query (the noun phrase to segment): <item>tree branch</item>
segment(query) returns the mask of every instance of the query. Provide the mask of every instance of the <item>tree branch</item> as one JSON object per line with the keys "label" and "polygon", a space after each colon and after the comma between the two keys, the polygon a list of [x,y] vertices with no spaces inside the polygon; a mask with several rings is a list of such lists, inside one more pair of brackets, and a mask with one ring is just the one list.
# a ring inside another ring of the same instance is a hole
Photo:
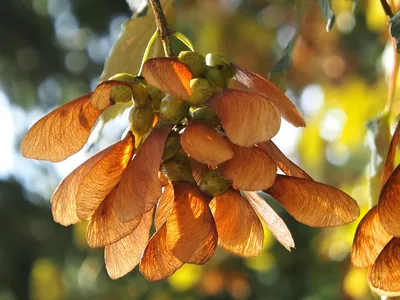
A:
{"label": "tree branch", "polygon": [[148,0],[151,4],[154,14],[157,28],[164,50],[166,56],[169,57],[173,56],[171,44],[171,37],[173,33],[173,32],[168,26],[166,18],[159,0]]}
{"label": "tree branch", "polygon": [[394,14],[390,6],[387,2],[386,0],[381,0],[381,4],[383,8],[386,15],[390,18],[391,18],[395,15]]}

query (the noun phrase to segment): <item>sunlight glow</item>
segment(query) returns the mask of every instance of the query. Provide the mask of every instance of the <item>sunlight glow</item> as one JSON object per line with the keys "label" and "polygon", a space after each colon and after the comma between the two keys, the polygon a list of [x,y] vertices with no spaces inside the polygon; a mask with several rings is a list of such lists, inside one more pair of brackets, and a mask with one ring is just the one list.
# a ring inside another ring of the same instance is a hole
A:
{"label": "sunlight glow", "polygon": [[277,135],[272,139],[273,141],[285,155],[293,155],[296,149],[295,149],[299,139],[302,130],[303,129],[294,127],[294,126],[286,121],[287,120],[282,119],[281,126],[281,127]]}
{"label": "sunlight glow", "polygon": [[57,171],[61,177],[65,177],[66,176],[81,164],[88,158],[86,152],[84,151],[79,151],[79,152],[71,156],[65,160],[54,164],[56,168]]}
{"label": "sunlight glow", "polygon": [[325,115],[320,127],[320,135],[323,139],[327,141],[332,142],[336,141],[342,133],[345,124],[347,120],[347,117],[344,111],[340,108],[334,108],[328,110]]}
{"label": "sunlight glow", "polygon": [[305,112],[306,115],[315,116],[320,110],[324,104],[325,94],[324,96],[324,91],[320,85],[316,84],[311,84],[307,86],[303,89],[303,90],[300,97],[300,105],[301,109]]}

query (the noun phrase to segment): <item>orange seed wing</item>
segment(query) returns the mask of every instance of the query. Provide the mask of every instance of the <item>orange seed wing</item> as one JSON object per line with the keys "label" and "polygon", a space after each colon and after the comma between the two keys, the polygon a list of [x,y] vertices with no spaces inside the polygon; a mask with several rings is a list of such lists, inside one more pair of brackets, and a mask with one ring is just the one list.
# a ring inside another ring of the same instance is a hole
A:
{"label": "orange seed wing", "polygon": [[155,219],[155,225],[156,229],[159,229],[167,220],[173,209],[174,193],[173,184],[169,184],[164,187],[164,190],[158,202],[156,210]]}
{"label": "orange seed wing", "polygon": [[271,157],[276,163],[281,171],[287,175],[312,180],[312,179],[308,174],[289,159],[285,156],[275,144],[271,141],[266,141],[268,142],[259,143],[257,146],[262,150],[271,156]]}
{"label": "orange seed wing", "polygon": [[181,142],[183,150],[191,157],[201,163],[212,165],[217,165],[231,158],[234,154],[229,142],[225,137],[216,132],[214,128],[202,123],[195,123],[191,122],[186,128],[181,137]]}
{"label": "orange seed wing", "polygon": [[400,122],[399,122],[392,137],[388,151],[388,152],[385,163],[383,169],[381,177],[380,185],[381,189],[381,191],[387,181],[391,175],[393,171],[394,165],[394,160],[396,152],[396,149],[399,142],[400,136]]}
{"label": "orange seed wing", "polygon": [[264,199],[255,192],[244,192],[244,194],[248,199],[250,204],[255,211],[262,219],[271,232],[280,244],[284,246],[288,251],[295,247],[294,241],[290,231],[283,220],[280,217],[269,205]]}
{"label": "orange seed wing", "polygon": [[231,145],[234,152],[234,157],[220,165],[219,169],[223,177],[233,180],[233,187],[237,189],[253,191],[261,190],[269,188],[273,183],[275,179],[277,170],[276,164],[268,154],[256,147],[247,148]]}
{"label": "orange seed wing", "polygon": [[238,255],[245,257],[250,257],[257,256],[261,251],[263,247],[264,233],[262,225],[257,215],[247,201],[238,192],[231,189],[224,193],[213,198],[209,205],[215,221],[218,235],[218,245],[226,250]]}
{"label": "orange seed wing", "polygon": [[134,137],[130,131],[124,139],[114,144],[110,152],[99,161],[93,167],[83,178],[76,194],[76,200],[77,214],[80,219],[83,220],[89,219],[101,203],[118,183],[133,155],[134,149]]}
{"label": "orange seed wing", "polygon": [[274,183],[267,191],[274,199],[281,203],[290,214],[298,221],[306,225],[314,227],[318,227],[339,226],[354,221],[359,215],[359,209],[355,200],[340,190],[324,184],[301,178],[281,175],[277,175]]}
{"label": "orange seed wing", "polygon": [[383,227],[387,232],[393,236],[400,237],[400,222],[399,218],[400,214],[400,164],[392,174],[386,182],[381,192],[378,203],[378,210],[379,218]]}
{"label": "orange seed wing", "polygon": [[51,198],[52,213],[54,221],[63,225],[66,226],[77,223],[81,221],[78,217],[76,211],[76,195],[83,178],[93,167],[96,164],[110,152],[113,146],[113,145],[97,153],[82,164],[61,181]]}
{"label": "orange seed wing", "polygon": [[117,219],[113,210],[113,203],[115,200],[116,187],[113,190],[99,206],[94,213],[89,222],[87,229],[87,242],[90,247],[102,247],[116,242],[132,233],[137,227],[141,221],[142,216],[139,216],[131,221],[126,223],[122,223]]}
{"label": "orange seed wing", "polygon": [[173,211],[168,218],[166,223],[167,231],[167,245],[175,257],[184,262],[198,264],[205,264],[213,255],[217,245],[218,239],[217,233],[213,217],[208,206],[208,198],[201,192],[197,186],[189,183],[180,182],[173,183],[175,196]]}
{"label": "orange seed wing", "polygon": [[154,207],[161,195],[162,187],[158,175],[165,143],[172,126],[163,126],[165,127],[154,128],[143,144],[141,146],[122,177],[117,191],[114,209],[119,220],[123,222],[127,222],[148,211]]}
{"label": "orange seed wing", "polygon": [[368,267],[373,265],[378,256],[386,245],[392,238],[384,229],[380,223],[376,205],[363,217],[363,218],[359,224],[356,231],[351,252],[351,260],[354,265],[359,268],[363,268]]}
{"label": "orange seed wing", "polygon": [[128,86],[126,87],[131,87],[130,83],[114,80],[108,80],[110,81],[105,81],[99,84],[96,88],[92,94],[92,96],[91,101],[93,106],[100,110],[103,110],[109,107],[115,103],[111,97],[110,96],[111,91],[112,87],[119,85]]}
{"label": "orange seed wing", "polygon": [[235,65],[236,74],[235,79],[246,86],[250,89],[257,93],[261,94],[267,97],[272,102],[277,106],[282,115],[282,117],[292,124],[297,127],[305,127],[305,122],[301,114],[296,107],[285,94],[276,87],[269,81],[257,74],[253,72]]}
{"label": "orange seed wing", "polygon": [[369,270],[368,279],[368,283],[371,290],[378,295],[392,297],[400,296],[400,238],[393,238],[386,246],[380,254],[377,259],[375,263]]}
{"label": "orange seed wing", "polygon": [[179,259],[174,256],[172,252],[168,248],[166,242],[167,231],[165,222],[156,232],[152,237],[146,247],[143,253],[140,264],[140,271],[148,281],[156,281],[161,280],[171,275],[183,265],[183,264]]}
{"label": "orange seed wing", "polygon": [[131,234],[113,244],[106,246],[104,252],[106,268],[110,278],[117,279],[123,276],[132,270],[133,270],[140,260],[143,252],[149,240],[149,237],[152,220],[153,211],[152,210],[143,215],[139,224]]}
{"label": "orange seed wing", "polygon": [[222,126],[230,140],[237,145],[245,147],[250,147],[257,143],[267,141],[277,134],[279,130],[281,122],[280,114],[276,106],[263,96],[248,91],[244,91],[229,89],[224,90],[224,92],[215,94],[209,100],[208,105],[217,115],[220,119]]}
{"label": "orange seed wing", "polygon": [[188,66],[174,58],[152,58],[154,59],[149,59],[144,63],[142,72],[147,82],[152,86],[171,95],[179,98],[185,100],[189,98],[191,94],[190,81],[193,77],[193,75]]}
{"label": "orange seed wing", "polygon": [[74,154],[83,148],[90,134],[92,127],[100,115],[102,111],[92,106],[91,101],[92,92],[65,104],[54,110],[35,123],[24,137],[21,143],[20,150],[24,157],[42,160],[47,160],[53,162],[58,162],[63,160]]}

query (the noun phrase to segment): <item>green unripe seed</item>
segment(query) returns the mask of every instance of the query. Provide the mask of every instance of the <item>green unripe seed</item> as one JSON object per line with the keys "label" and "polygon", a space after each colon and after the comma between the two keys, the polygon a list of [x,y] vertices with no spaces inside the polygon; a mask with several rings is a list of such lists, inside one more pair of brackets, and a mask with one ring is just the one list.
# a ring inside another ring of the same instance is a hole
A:
{"label": "green unripe seed", "polygon": [[233,66],[231,65],[227,66],[223,66],[222,69],[220,69],[226,81],[227,80],[231,79],[235,76],[236,72]]}
{"label": "green unripe seed", "polygon": [[209,195],[216,196],[223,193],[229,189],[233,181],[225,179],[217,170],[208,170],[210,171],[204,173],[202,176],[200,183],[200,187],[201,191]]}
{"label": "green unripe seed", "polygon": [[180,139],[179,133],[174,131],[172,132],[171,132],[166,141],[164,148],[163,157],[162,156],[163,161],[169,160],[170,159],[174,157],[180,149],[181,148]]}
{"label": "green unripe seed", "polygon": [[208,66],[206,68],[206,73],[205,71],[204,77],[216,86],[218,87],[225,88],[227,87],[227,81],[224,76],[221,70],[216,67],[212,67]]}
{"label": "green unripe seed", "polygon": [[122,102],[124,103],[128,102],[132,100],[132,96],[130,88],[126,86],[120,85],[116,85],[111,88],[110,97],[113,101],[114,103],[118,103]]}
{"label": "green unripe seed", "polygon": [[[131,90],[129,87],[122,85],[116,85],[111,88],[110,97],[115,103],[122,102],[127,102],[132,100],[132,95]],[[132,75],[127,73],[118,73],[108,79],[109,80],[115,80],[125,82],[132,82],[135,80],[135,76]]]}
{"label": "green unripe seed", "polygon": [[134,106],[131,110],[129,115],[130,129],[134,134],[136,138],[138,138],[144,135],[151,127],[153,123],[154,117],[154,113],[152,109],[151,102],[149,101],[147,105],[144,107],[140,107]]}
{"label": "green unripe seed", "polygon": [[231,64],[228,58],[227,58],[223,55],[219,53],[208,53],[206,56],[205,60],[207,65],[210,66],[227,65],[231,65]]}
{"label": "green unripe seed", "polygon": [[170,182],[179,181],[195,182],[195,181],[192,175],[192,171],[190,161],[188,157],[184,154],[182,152],[178,152],[174,157],[166,161],[161,165],[161,169],[164,175],[168,178]]}
{"label": "green unripe seed", "polygon": [[196,52],[190,51],[181,51],[178,57],[179,60],[188,66],[194,75],[195,77],[199,77],[205,72],[206,68],[205,58],[200,54]]}
{"label": "green unripe seed", "polygon": [[[110,97],[115,103],[122,102],[128,102],[132,100],[132,92],[130,87],[122,85],[117,85],[112,87],[110,93]],[[126,82],[133,84],[146,84],[146,83],[142,77],[133,76],[132,74],[126,73],[118,73],[108,79],[117,81]],[[144,81],[143,83],[141,82]]]}
{"label": "green unripe seed", "polygon": [[189,106],[186,102],[178,98],[167,95],[162,99],[160,104],[159,113],[160,121],[172,124],[176,124],[188,114]]}
{"label": "green unripe seed", "polygon": [[205,58],[207,66],[215,67],[219,69],[226,80],[233,78],[235,74],[235,70],[231,62],[226,57],[221,54],[217,53],[208,53]]}
{"label": "green unripe seed", "polygon": [[152,101],[153,110],[156,112],[159,112],[161,101],[165,96],[165,93],[155,88],[149,93],[149,94]]}
{"label": "green unripe seed", "polygon": [[199,107],[204,106],[212,95],[216,92],[216,88],[215,87],[211,82],[206,79],[202,78],[195,78],[190,80],[190,85],[192,92],[192,93],[187,101],[191,106],[195,107]]}
{"label": "green unripe seed", "polygon": [[134,75],[127,73],[118,73],[107,79],[109,80],[113,80],[125,82],[133,82],[137,81],[137,77],[134,76]]}
{"label": "green unripe seed", "polygon": [[147,89],[145,85],[141,83],[135,83],[131,85],[132,94],[135,105],[136,106],[140,107],[144,107],[146,106],[149,99],[149,95]]}
{"label": "green unripe seed", "polygon": [[207,107],[201,107],[191,112],[191,116],[193,120],[205,122],[213,124],[220,124],[220,121],[218,117],[214,111]]}

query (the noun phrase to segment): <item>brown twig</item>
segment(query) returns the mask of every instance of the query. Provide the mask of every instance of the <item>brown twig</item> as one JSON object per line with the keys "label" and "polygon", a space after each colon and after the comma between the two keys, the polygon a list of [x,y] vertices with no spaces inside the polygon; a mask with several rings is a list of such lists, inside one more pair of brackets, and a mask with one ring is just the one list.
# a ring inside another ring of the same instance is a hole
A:
{"label": "brown twig", "polygon": [[386,15],[390,18],[391,18],[395,15],[394,14],[390,6],[386,0],[381,0],[381,4],[384,10]]}
{"label": "brown twig", "polygon": [[160,38],[162,42],[164,50],[166,56],[169,57],[173,56],[171,44],[171,37],[173,33],[173,32],[168,26],[166,18],[159,0],[149,0],[150,4],[151,2],[152,9],[154,13],[156,24]]}

